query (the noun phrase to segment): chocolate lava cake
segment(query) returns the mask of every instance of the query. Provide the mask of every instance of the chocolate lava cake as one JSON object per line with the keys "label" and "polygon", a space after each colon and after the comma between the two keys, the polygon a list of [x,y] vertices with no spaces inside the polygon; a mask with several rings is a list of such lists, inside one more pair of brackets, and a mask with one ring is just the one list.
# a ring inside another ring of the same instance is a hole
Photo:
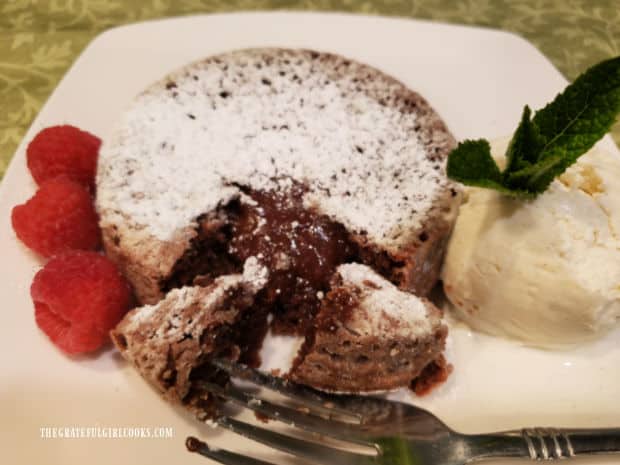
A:
{"label": "chocolate lava cake", "polygon": [[156,83],[134,100],[109,138],[105,138],[99,157],[96,199],[106,252],[133,284],[140,303],[153,305],[172,289],[212,281],[219,276],[240,273],[247,257],[255,257],[269,269],[269,280],[258,298],[260,308],[269,308],[275,318],[272,327],[276,332],[303,334],[320,306],[319,296],[328,292],[330,277],[339,265],[350,262],[362,262],[402,289],[424,296],[437,281],[444,249],[456,215],[460,196],[456,186],[445,175],[446,156],[456,143],[439,116],[421,96],[393,78],[373,68],[336,55],[305,50],[255,49],[225,53],[191,64]]}
{"label": "chocolate lava cake", "polygon": [[214,397],[194,384],[195,380],[225,381],[226,377],[214,370],[208,363],[213,357],[225,357],[255,366],[260,362],[257,354],[267,329],[267,313],[258,311],[254,305],[256,295],[264,286],[267,281],[267,270],[252,259],[247,261],[243,274],[220,276],[206,287],[198,286],[184,287],[172,290],[157,304],[143,306],[130,311],[111,333],[112,340],[126,360],[132,363],[144,378],[148,381],[169,401],[183,405],[201,419],[213,416],[216,410],[216,401]]}
{"label": "chocolate lava cake", "polygon": [[[446,332],[436,308],[411,294],[426,295],[436,282],[447,240],[461,199],[458,187],[445,176],[445,159],[456,143],[439,116],[420,95],[376,69],[336,55],[305,50],[253,49],[226,53],[191,64],[156,83],[135,99],[102,147],[99,158],[96,199],[106,253],[132,282],[142,307],[130,312],[111,335],[124,356],[169,399],[183,403],[203,417],[213,410],[212,398],[192,386],[192,381],[219,375],[207,366],[212,356],[226,356],[253,364],[269,321],[273,332],[308,336],[290,376],[319,388],[338,391],[384,390],[407,385],[424,369],[441,358]],[[248,268],[264,270],[260,280],[246,278]],[[338,366],[350,371],[337,379]],[[381,376],[370,374],[380,368]]]}
{"label": "chocolate lava cake", "polygon": [[442,313],[430,302],[400,290],[366,266],[358,264],[339,265],[331,281],[331,289],[322,301],[320,308],[301,348],[290,374],[292,380],[326,391],[351,392],[363,392],[382,391],[409,385],[432,363],[440,360],[445,344],[447,329],[441,322]]}

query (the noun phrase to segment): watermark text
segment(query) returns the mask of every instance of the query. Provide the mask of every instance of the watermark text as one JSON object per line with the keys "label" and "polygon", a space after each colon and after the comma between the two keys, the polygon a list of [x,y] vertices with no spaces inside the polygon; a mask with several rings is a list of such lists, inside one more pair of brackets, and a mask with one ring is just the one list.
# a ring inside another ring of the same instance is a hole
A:
{"label": "watermark text", "polygon": [[41,439],[169,439],[174,437],[174,428],[163,426],[153,427],[133,427],[121,426],[117,427],[99,426],[66,426],[62,427],[54,426],[44,426],[39,428],[39,434]]}

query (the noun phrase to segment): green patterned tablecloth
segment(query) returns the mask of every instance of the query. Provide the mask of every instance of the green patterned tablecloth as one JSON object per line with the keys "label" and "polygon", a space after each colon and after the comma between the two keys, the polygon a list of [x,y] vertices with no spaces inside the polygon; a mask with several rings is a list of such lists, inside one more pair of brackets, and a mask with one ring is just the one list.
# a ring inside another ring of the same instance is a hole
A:
{"label": "green patterned tablecloth", "polygon": [[[42,105],[75,58],[91,39],[105,29],[126,23],[187,14],[260,9],[287,9],[354,12],[439,20],[447,22],[487,26],[516,32],[533,43],[571,80],[595,62],[620,54],[620,0],[322,0],[41,0],[0,0],[0,179],[3,175],[15,149]],[[620,142],[620,125],[616,124],[613,133],[616,142]]]}

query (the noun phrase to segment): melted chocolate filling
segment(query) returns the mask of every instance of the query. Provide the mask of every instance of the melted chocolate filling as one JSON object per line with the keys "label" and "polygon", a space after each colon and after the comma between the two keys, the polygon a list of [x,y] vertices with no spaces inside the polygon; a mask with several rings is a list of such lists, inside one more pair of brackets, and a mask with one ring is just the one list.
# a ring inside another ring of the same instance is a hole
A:
{"label": "melted chocolate filling", "polygon": [[274,320],[272,326],[273,332],[303,334],[318,309],[320,292],[327,293],[330,278],[337,266],[356,257],[357,247],[350,239],[344,227],[330,220],[325,216],[314,214],[302,206],[302,189],[296,188],[286,194],[258,192],[247,192],[256,205],[244,205],[245,211],[233,228],[233,235],[230,245],[230,252],[242,262],[253,255],[270,270],[269,282],[262,295],[263,304],[272,309]]}
{"label": "melted chocolate filling", "polygon": [[399,277],[393,272],[403,265],[391,259],[386,253],[359,246],[342,225],[303,206],[303,187],[295,185],[287,193],[256,191],[239,187],[251,201],[234,200],[214,212],[199,219],[199,230],[189,249],[177,263],[169,279],[162,283],[162,290],[167,291],[173,288],[194,283],[205,285],[220,275],[241,272],[245,259],[254,256],[269,269],[269,282],[259,295],[255,306],[272,312],[274,319],[271,326],[275,333],[304,335],[320,305],[320,297],[329,291],[329,281],[335,270],[340,264],[348,262],[361,262],[370,265],[387,278],[397,283]]}

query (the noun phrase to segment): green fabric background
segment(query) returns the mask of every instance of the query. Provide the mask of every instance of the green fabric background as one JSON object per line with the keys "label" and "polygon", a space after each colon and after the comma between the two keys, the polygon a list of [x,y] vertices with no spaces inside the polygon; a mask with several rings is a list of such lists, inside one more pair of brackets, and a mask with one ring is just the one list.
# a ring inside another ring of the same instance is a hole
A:
{"label": "green fabric background", "polygon": [[[514,0],[263,0],[0,0],[0,179],[3,174],[17,145],[44,102],[73,61],[90,40],[105,29],[127,23],[157,18],[200,13],[264,9],[287,9],[355,12],[438,20],[446,22],[486,26],[516,32],[533,43],[571,80],[590,65],[607,58],[620,55],[620,0]],[[620,142],[620,125],[616,124],[613,133],[616,142]]]}

